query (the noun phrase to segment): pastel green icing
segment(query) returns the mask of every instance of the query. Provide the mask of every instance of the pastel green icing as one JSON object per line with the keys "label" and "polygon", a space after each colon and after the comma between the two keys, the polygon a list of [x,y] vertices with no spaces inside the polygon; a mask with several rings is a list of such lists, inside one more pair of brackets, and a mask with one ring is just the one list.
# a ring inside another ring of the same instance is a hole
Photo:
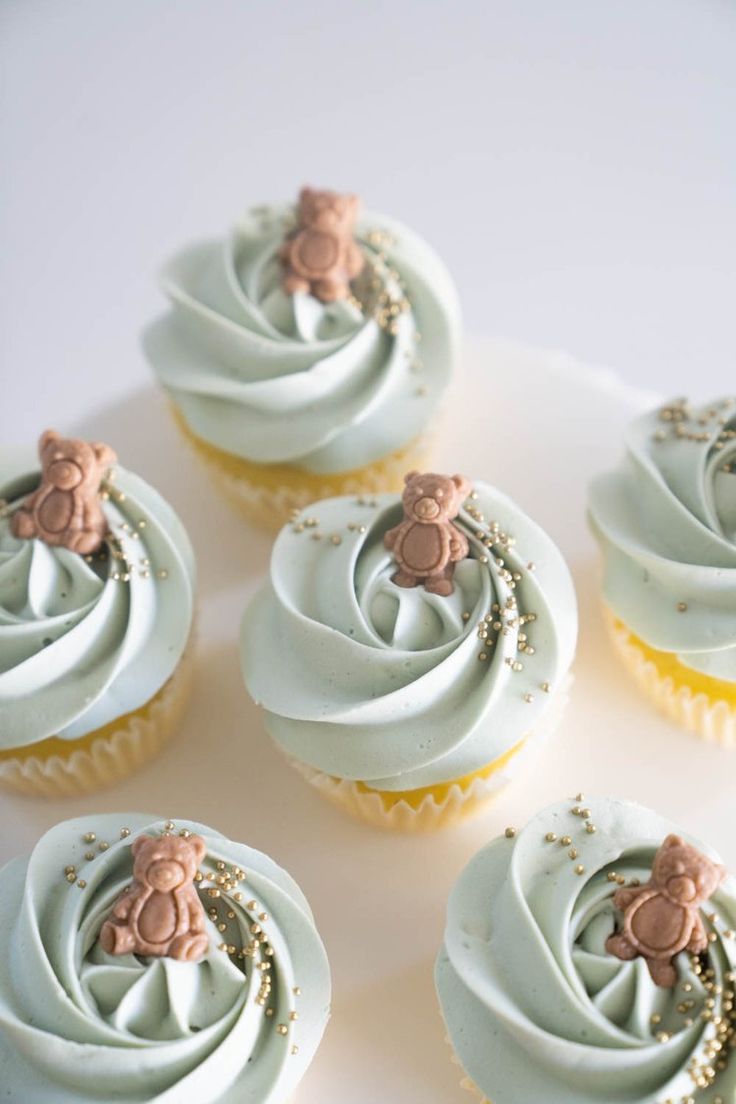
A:
{"label": "pastel green icing", "polygon": [[[626,430],[626,457],[617,470],[597,477],[591,485],[589,499],[590,520],[604,556],[604,595],[612,610],[645,642],[655,649],[675,654],[684,666],[718,679],[736,682],[736,400],[727,399],[698,408],[685,407],[663,408],[640,417]],[[684,411],[685,417],[672,416],[672,409]]]}
{"label": "pastel green icing", "polygon": [[88,559],[63,548],[50,547],[40,540],[17,540],[9,530],[12,512],[38,484],[39,472],[10,477],[0,488],[0,497],[10,505],[0,518],[0,748],[23,747],[53,735],[73,741],[146,704],[160,690],[178,666],[192,626],[195,577],[194,554],[186,532],[170,506],[147,483],[121,467],[115,467],[109,498],[102,503],[112,534],[101,557]]}
{"label": "pastel green icing", "polygon": [[[362,503],[351,496],[322,501],[308,508],[299,521],[311,520],[301,533],[296,523],[283,529],[274,546],[269,579],[245,613],[241,631],[242,668],[248,691],[263,708],[267,731],[289,756],[336,777],[363,781],[383,790],[414,789],[456,779],[483,767],[515,746],[533,727],[551,700],[542,685],[557,689],[571,666],[578,620],[573,586],[566,566],[553,541],[504,494],[480,482],[467,506],[486,519],[482,524],[465,507],[456,522],[469,538],[471,558],[457,565],[454,595],[443,597],[392,583],[396,565],[383,543],[383,535],[402,518],[399,495],[382,495]],[[478,638],[480,621],[489,639]],[[480,534],[497,542],[489,549]]]}
{"label": "pastel green icing", "polygon": [[[572,802],[556,805],[537,816],[516,838],[495,840],[472,860],[450,896],[444,944],[436,966],[436,985],[451,1043],[468,1075],[495,1104],[543,1101],[550,1104],[653,1104],[694,1099],[697,1104],[736,1100],[736,1061],[732,1060],[710,1088],[696,1091],[688,1066],[693,1058],[706,1067],[713,1063],[704,1055],[717,1030],[712,1021],[702,1020],[706,1000],[715,999],[714,1018],[727,1016],[732,983],[725,977],[736,967],[736,943],[722,933],[736,927],[736,880],[730,877],[702,911],[707,930],[717,934],[708,952],[718,988],[712,999],[684,954],[677,959],[682,983],[692,984],[692,992],[655,987],[643,959],[625,963],[607,953],[604,944],[616,925],[609,872],[647,881],[656,851],[674,827],[653,812],[626,801],[587,800],[597,832],[589,836],[581,820],[571,814]],[[586,873],[579,877],[565,847],[544,840],[547,833],[572,836]],[[686,998],[696,1002],[687,1014],[677,1009]],[[658,1031],[671,1035],[669,1041],[657,1041]],[[714,859],[716,854],[691,840]]]}
{"label": "pastel green icing", "polygon": [[[288,463],[314,473],[342,472],[368,464],[407,444],[426,429],[447,386],[458,349],[460,329],[458,299],[446,268],[426,243],[403,225],[382,215],[365,214],[358,223],[357,236],[367,258],[366,268],[354,287],[364,309],[348,301],[326,304],[307,294],[286,295],[282,290],[278,250],[295,217],[293,206],[257,207],[243,217],[225,242],[198,244],[181,251],[165,268],[162,283],[172,305],[169,312],[146,329],[143,343],[156,375],[197,435],[221,450],[257,463]],[[395,334],[375,320],[379,296],[385,293],[398,304],[406,298],[408,308],[395,314]]]}
{"label": "pastel green icing", "polygon": [[[107,814],[63,822],[43,836],[29,857],[16,859],[2,870],[3,893],[0,897],[0,1085],[6,1098],[30,1104],[110,1104],[178,1104],[191,1100],[209,1104],[281,1104],[289,1098],[314,1056],[329,1017],[330,979],[328,963],[307,902],[292,879],[268,857],[188,819],[175,822],[175,832],[186,828],[203,836],[208,850],[200,871],[216,877],[218,860],[246,871],[240,903],[231,895],[216,901],[219,921],[207,919],[211,948],[199,964],[105,954],[97,942],[98,931],[117,897],[133,876],[130,844],[137,834],[164,832],[164,822],[137,814]],[[251,941],[251,924],[260,923],[274,954],[268,958],[263,945],[242,961],[217,948],[222,941],[241,946]],[[272,1018],[257,1001],[263,964],[270,963]],[[111,846],[88,863],[83,857],[91,846],[82,839],[89,830]],[[86,888],[65,881],[64,867],[73,863]],[[119,839],[123,824],[132,830],[129,839]],[[289,1025],[286,1037],[276,1031],[281,1023]],[[207,909],[214,901],[201,890]],[[222,934],[215,925],[220,921],[228,925]]]}

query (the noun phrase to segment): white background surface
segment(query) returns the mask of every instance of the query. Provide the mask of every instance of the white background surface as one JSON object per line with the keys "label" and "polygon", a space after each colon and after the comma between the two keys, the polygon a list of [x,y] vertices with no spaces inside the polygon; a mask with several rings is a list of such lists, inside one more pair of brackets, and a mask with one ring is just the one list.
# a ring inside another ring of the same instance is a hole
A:
{"label": "white background surface", "polygon": [[430,841],[383,837],[324,806],[272,751],[242,688],[234,642],[241,611],[267,561],[269,541],[239,524],[177,441],[138,350],[138,329],[161,305],[152,274],[165,254],[192,236],[222,232],[247,203],[291,196],[302,181],[359,189],[373,207],[405,219],[430,238],[456,274],[470,331],[509,334],[616,366],[628,380],[669,393],[713,394],[733,389],[736,154],[734,149],[736,5],[716,0],[659,0],[372,4],[98,0],[4,0],[0,5],[0,150],[0,346],[2,381],[0,444],[28,444],[47,423],[111,440],[123,458],[173,501],[192,534],[201,566],[201,649],[193,706],[180,738],[150,769],[105,796],[48,804],[0,797],[0,861],[30,847],[43,829],[63,817],[106,807],[199,818],[272,854],[296,875],[312,902],[333,963],[336,992],[333,1021],[299,1102],[446,1104],[464,1099],[446,1055],[430,977],[448,891],[465,861],[491,834],[523,821],[546,802],[582,789],[642,799],[717,845],[736,869],[731,756],[699,745],[652,714],[612,658],[597,615],[594,549],[583,521],[584,479],[618,455],[621,427],[639,401],[582,368],[579,374],[506,347],[472,345],[467,358],[475,431],[460,408],[445,448],[447,464],[499,482],[551,531],[572,564],[581,601],[582,627],[575,693],[562,733],[538,765],[481,820]]}
{"label": "white background surface", "polygon": [[[162,305],[153,275],[167,253],[194,237],[223,233],[247,204],[291,197],[302,182],[358,190],[371,207],[402,218],[429,237],[457,277],[470,333],[501,334],[617,367],[627,379],[673,393],[714,395],[736,376],[736,141],[736,2],[727,0],[313,0],[0,0],[0,352],[4,373],[21,375],[26,395],[41,390],[60,421],[87,400],[107,397],[144,373],[137,331]],[[37,416],[18,417],[23,404],[4,388],[0,434],[36,430]]]}

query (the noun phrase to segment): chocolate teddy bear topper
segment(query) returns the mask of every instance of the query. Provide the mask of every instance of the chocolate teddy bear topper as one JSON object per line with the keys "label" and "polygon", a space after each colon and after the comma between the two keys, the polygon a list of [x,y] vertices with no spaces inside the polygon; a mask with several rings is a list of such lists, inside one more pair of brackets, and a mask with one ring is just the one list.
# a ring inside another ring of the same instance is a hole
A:
{"label": "chocolate teddy bear topper", "polygon": [[97,551],[106,537],[109,527],[100,503],[100,485],[108,469],[117,459],[115,452],[105,444],[62,438],[55,430],[47,430],[39,438],[39,451],[42,467],[41,484],[12,516],[11,531],[17,538],[30,540],[37,537],[51,546],[60,546],[84,555]]}
{"label": "chocolate teddy bear topper", "polygon": [[305,187],[300,191],[298,212],[299,220],[297,228],[282,244],[279,254],[284,270],[282,284],[284,291],[290,294],[301,292],[310,293],[323,302],[330,302],[347,298],[350,293],[350,282],[360,274],[365,265],[365,256],[354,239],[354,230],[360,202],[356,195],[342,195],[329,191],[320,191]]}
{"label": "chocolate teddy bear topper", "polygon": [[194,884],[198,866],[207,851],[203,839],[195,834],[186,838],[169,835],[154,837],[141,835],[135,839],[131,847],[134,858],[134,881],[120,896],[100,931],[99,940],[103,950],[112,955],[132,954],[170,958],[193,963],[203,957],[209,945],[205,912]]}
{"label": "chocolate teddy bear topper", "polygon": [[400,569],[393,576],[393,582],[402,587],[413,587],[422,582],[426,591],[443,596],[450,596],[454,590],[453,578],[456,563],[469,555],[468,539],[453,523],[471,488],[470,482],[460,475],[449,476],[413,471],[405,475],[405,486],[402,497],[404,520],[384,535],[384,546],[391,551]]}
{"label": "chocolate teddy bear topper", "polygon": [[641,886],[620,888],[614,896],[614,905],[623,912],[623,921],[619,931],[608,939],[606,945],[608,952],[623,960],[632,960],[640,956],[645,958],[653,981],[660,987],[671,988],[677,984],[678,974],[673,959],[683,951],[698,955],[708,947],[708,939],[699,910],[718,888],[728,874],[725,868],[713,862],[677,835],[669,835],[655,856],[650,882]]}

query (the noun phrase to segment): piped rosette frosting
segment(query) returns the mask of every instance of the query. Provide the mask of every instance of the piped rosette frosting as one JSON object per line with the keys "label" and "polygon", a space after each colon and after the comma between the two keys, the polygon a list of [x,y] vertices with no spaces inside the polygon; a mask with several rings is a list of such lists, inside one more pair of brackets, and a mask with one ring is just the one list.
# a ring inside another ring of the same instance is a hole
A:
{"label": "piped rosette frosting", "polygon": [[298,223],[294,205],[256,207],[246,212],[225,242],[198,243],[183,250],[164,267],[163,284],[172,309],[144,332],[144,346],[157,377],[196,436],[223,452],[260,464],[290,464],[311,473],[340,473],[363,467],[409,444],[426,430],[447,387],[458,350],[460,326],[457,297],[450,276],[432,249],[407,227],[384,216],[366,213],[357,221],[356,240],[364,262],[347,298],[327,303],[304,291],[285,292],[281,250]]}
{"label": "piped rosette frosting", "polygon": [[[494,1104],[544,1100],[548,1104],[662,1104],[687,1101],[699,1104],[733,1101],[736,1091],[734,992],[736,988],[736,880],[729,876],[698,912],[707,936],[707,949],[701,954],[680,953],[676,958],[677,984],[669,988],[654,983],[644,957],[623,961],[606,948],[623,919],[613,900],[616,889],[647,883],[659,848],[675,828],[656,814],[627,801],[568,801],[545,810],[520,831],[510,831],[480,852],[464,871],[450,898],[444,944],[437,963],[436,980],[443,1014],[454,1050],[470,1078]],[[717,863],[714,853],[696,843],[702,853]]]}
{"label": "piped rosette frosting", "polygon": [[[316,1051],[329,1016],[330,971],[308,904],[293,880],[269,858],[198,823],[106,814],[64,822],[44,835],[28,858],[18,858],[4,868],[0,912],[0,1059],[3,1091],[12,1099],[37,1104],[44,1102],[106,1104],[112,1099],[131,1104],[174,1104],[188,1099],[208,1104],[282,1104],[290,1097]],[[105,952],[99,940],[100,931],[121,893],[130,885],[133,869],[132,843],[138,836],[202,836],[206,850],[194,883],[206,913],[207,952],[197,962]]]}
{"label": "piped rosette frosting", "polygon": [[626,457],[617,470],[598,476],[591,485],[589,501],[591,523],[604,555],[604,597],[612,612],[641,640],[658,651],[674,654],[686,669],[736,685],[736,399],[729,398],[696,408],[683,400],[670,403],[635,420],[625,433]]}
{"label": "piped rosette frosting", "polygon": [[0,749],[24,747],[53,736],[68,740],[78,739],[143,706],[163,687],[178,665],[189,638],[193,616],[195,576],[194,554],[186,532],[171,507],[147,483],[119,465],[110,470],[101,490],[101,507],[109,529],[98,551],[88,556],[41,540],[15,537],[11,521],[40,483],[39,471],[5,477],[0,486]]}
{"label": "piped rosette frosting", "polygon": [[453,523],[468,541],[469,557],[455,564],[453,593],[430,593],[424,586],[402,587],[393,581],[397,566],[383,539],[402,519],[401,496],[341,497],[313,504],[280,533],[273,550],[269,579],[244,615],[241,638],[243,673],[251,696],[264,708],[266,728],[288,756],[331,776],[364,782],[379,790],[395,791],[420,788],[460,778],[489,764],[524,741],[569,671],[576,639],[576,604],[569,572],[553,541],[511,500],[491,486],[478,482]]}

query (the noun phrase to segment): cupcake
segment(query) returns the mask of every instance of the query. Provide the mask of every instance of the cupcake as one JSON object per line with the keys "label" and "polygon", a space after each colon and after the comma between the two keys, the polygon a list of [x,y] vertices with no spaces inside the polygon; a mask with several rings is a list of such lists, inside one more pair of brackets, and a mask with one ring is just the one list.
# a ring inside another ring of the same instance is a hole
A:
{"label": "cupcake", "polygon": [[63,438],[50,429],[39,439],[39,470],[3,475],[0,486],[0,784],[26,793],[61,794],[92,790],[123,778],[153,755],[177,726],[189,689],[187,650],[193,618],[194,556],[187,535],[169,505],[145,482],[116,464],[116,455],[107,445]]}
{"label": "cupcake", "polygon": [[180,429],[224,489],[250,519],[277,529],[294,510],[327,496],[397,490],[405,469],[425,464],[438,410],[457,356],[460,327],[456,291],[442,263],[426,243],[402,225],[380,214],[360,213],[357,197],[303,188],[296,205],[254,207],[241,220],[227,240],[190,246],[172,259],[163,272],[163,285],[172,307],[146,330],[143,343],[157,378],[166,391]]}
{"label": "cupcake", "polygon": [[329,1015],[330,979],[327,959],[306,900],[290,876],[267,856],[195,822],[154,820],[142,815],[103,814],[64,822],[43,836],[29,857],[12,860],[2,871],[4,891],[0,899],[0,1070],[4,1097],[30,1104],[108,1104],[113,1099],[132,1104],[197,1101],[201,1104],[282,1104],[291,1099],[320,1042]]}
{"label": "cupcake", "polygon": [[590,491],[590,519],[604,557],[603,591],[605,616],[616,650],[641,688],[664,714],[702,738],[736,746],[736,399],[725,399],[696,409],[682,399],[636,419],[626,434],[626,458],[618,470],[595,478]]}
{"label": "cupcake", "polygon": [[473,858],[451,894],[443,948],[436,966],[436,984],[449,1039],[459,1062],[481,1098],[494,1104],[625,1104],[719,1104],[736,1100],[736,1062],[734,1058],[736,969],[736,879],[728,877],[714,852],[682,836],[662,817],[633,803],[601,799],[584,804],[557,804],[534,818],[522,832],[508,831]]}
{"label": "cupcake", "polygon": [[373,824],[417,832],[447,824],[478,808],[512,775],[535,742],[558,719],[576,641],[576,602],[568,569],[551,539],[501,492],[483,482],[472,487],[463,477],[411,472],[406,476],[403,495],[387,494],[372,498],[345,496],[316,503],[282,530],[274,545],[269,579],[245,613],[240,637],[245,686],[262,709],[267,731],[298,770],[325,796]]}

